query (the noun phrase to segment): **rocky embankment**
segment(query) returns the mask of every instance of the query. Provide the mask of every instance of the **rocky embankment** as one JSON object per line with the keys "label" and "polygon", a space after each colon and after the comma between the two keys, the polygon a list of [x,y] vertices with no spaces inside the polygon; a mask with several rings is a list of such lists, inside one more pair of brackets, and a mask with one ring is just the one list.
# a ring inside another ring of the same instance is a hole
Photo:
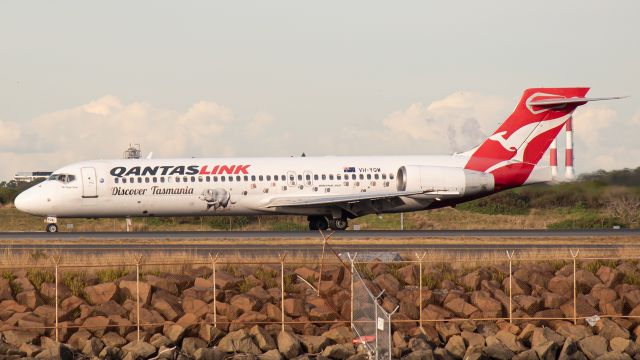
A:
{"label": "rocky embankment", "polygon": [[[279,267],[226,265],[217,269],[215,313],[213,284],[209,267],[183,268],[173,271],[156,270],[143,274],[138,285],[134,274],[121,271],[92,274],[86,272],[64,273],[58,289],[59,302],[57,335],[63,345],[55,343],[55,288],[50,275],[32,270],[5,272],[0,280],[0,359],[31,357],[39,358],[182,359],[292,359],[296,358],[363,359],[368,357],[362,345],[355,346],[348,321],[350,317],[350,275],[341,266],[324,266],[320,297],[302,278],[314,285],[318,273],[310,267],[287,268],[285,276],[285,301],[281,304]],[[421,305],[418,287],[418,266],[375,262],[358,267],[372,292],[385,289],[382,305],[388,312],[399,306],[392,325],[392,354],[394,358],[417,359],[475,359],[486,358],[509,359],[640,359],[640,348],[636,343],[640,331],[640,289],[634,280],[640,277],[635,261],[581,263],[575,277],[577,301],[573,301],[573,266],[555,263],[526,263],[516,265],[512,280],[505,264],[455,269],[445,264],[425,267]],[[573,323],[574,307],[578,317],[593,317]],[[137,309],[136,290],[139,285],[141,307]],[[280,325],[282,307],[285,314],[285,330]],[[421,307],[424,321],[421,327],[418,321]],[[509,317],[509,308],[515,321],[501,320]],[[509,287],[514,292],[510,302]]]}

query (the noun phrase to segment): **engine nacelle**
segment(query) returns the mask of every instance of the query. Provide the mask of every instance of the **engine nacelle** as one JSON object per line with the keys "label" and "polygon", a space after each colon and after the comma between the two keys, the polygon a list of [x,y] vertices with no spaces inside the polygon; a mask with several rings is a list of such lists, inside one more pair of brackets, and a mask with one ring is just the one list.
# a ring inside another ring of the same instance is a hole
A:
{"label": "engine nacelle", "polygon": [[467,196],[477,194],[491,192],[494,188],[494,179],[493,174],[459,168],[435,166],[403,166],[398,169],[397,176],[397,191],[419,192],[435,194],[452,195],[458,194]]}

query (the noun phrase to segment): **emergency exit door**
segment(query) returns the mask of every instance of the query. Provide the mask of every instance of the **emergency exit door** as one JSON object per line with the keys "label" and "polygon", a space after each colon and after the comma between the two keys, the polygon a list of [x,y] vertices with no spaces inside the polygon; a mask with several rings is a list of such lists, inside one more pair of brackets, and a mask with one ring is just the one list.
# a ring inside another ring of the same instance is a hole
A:
{"label": "emergency exit door", "polygon": [[91,167],[83,167],[81,169],[83,189],[83,193],[82,198],[94,198],[98,197],[97,192],[97,185],[96,172],[95,168]]}

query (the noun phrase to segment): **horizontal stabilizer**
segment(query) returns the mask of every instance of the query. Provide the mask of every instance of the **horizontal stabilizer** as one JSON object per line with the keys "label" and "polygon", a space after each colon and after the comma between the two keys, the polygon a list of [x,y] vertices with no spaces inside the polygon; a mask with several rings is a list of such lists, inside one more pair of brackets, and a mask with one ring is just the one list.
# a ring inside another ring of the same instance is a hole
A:
{"label": "horizontal stabilizer", "polygon": [[541,100],[536,100],[528,102],[528,105],[539,106],[548,106],[570,104],[583,104],[587,102],[594,101],[612,100],[625,98],[628,96],[621,96],[619,97],[611,97],[589,98],[580,97],[568,98],[549,98]]}

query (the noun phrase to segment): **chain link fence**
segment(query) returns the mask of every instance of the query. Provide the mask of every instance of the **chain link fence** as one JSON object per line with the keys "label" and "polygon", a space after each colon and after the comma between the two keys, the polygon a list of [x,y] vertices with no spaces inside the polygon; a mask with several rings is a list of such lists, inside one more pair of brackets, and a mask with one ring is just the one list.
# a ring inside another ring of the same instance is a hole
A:
{"label": "chain link fence", "polygon": [[472,256],[447,253],[443,250],[400,254],[393,260],[383,261],[375,259],[356,261],[355,255],[345,264],[340,257],[299,257],[283,254],[244,261],[247,257],[211,254],[163,254],[154,256],[133,254],[107,258],[99,254],[83,257],[77,254],[29,250],[25,253],[4,251],[0,259],[0,330],[6,340],[28,342],[44,336],[59,341],[74,342],[85,333],[130,341],[140,339],[150,342],[155,333],[167,333],[167,327],[176,323],[207,344],[215,342],[221,334],[257,325],[274,336],[283,330],[301,335],[320,335],[341,326],[350,326],[353,330],[352,341],[376,359],[399,357],[393,348],[402,347],[402,337],[421,333],[437,342],[449,325],[458,330],[486,321],[509,322],[516,325],[532,324],[558,327],[564,322],[591,326],[606,317],[627,329],[640,320],[640,256],[632,250],[593,253],[565,252],[505,252]]}

